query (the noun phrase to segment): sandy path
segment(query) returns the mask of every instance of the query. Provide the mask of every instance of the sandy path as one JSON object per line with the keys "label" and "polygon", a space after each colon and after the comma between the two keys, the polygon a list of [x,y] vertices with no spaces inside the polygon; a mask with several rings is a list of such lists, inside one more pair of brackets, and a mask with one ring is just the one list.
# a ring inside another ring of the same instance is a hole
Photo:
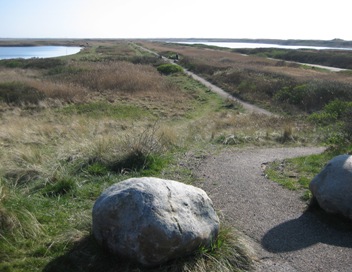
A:
{"label": "sandy path", "polygon": [[268,115],[274,115],[274,114],[266,110],[251,104],[245,102],[233,96],[226,92],[222,89],[213,84],[201,77],[183,68],[185,73],[192,77],[194,79],[198,81],[211,90],[211,91],[216,93],[222,97],[226,99],[231,99],[241,104],[248,112],[253,113]]}
{"label": "sandy path", "polygon": [[[206,159],[195,173],[203,182],[196,184],[207,192],[213,201],[215,208],[224,214],[226,221],[235,227],[246,236],[256,255],[255,270],[264,272],[299,271],[314,271],[347,272],[352,271],[352,231],[336,227],[322,221],[313,213],[306,210],[307,206],[300,198],[300,193],[288,190],[264,177],[261,166],[267,162],[322,152],[323,148],[281,148],[228,150],[220,154]],[[273,114],[256,106],[241,101],[225,92],[225,91],[193,73],[184,69],[186,73],[223,97],[233,99],[242,104],[247,111],[267,115]],[[143,47],[139,48],[157,55],[159,54]],[[174,62],[163,57],[163,59],[172,63]]]}
{"label": "sandy path", "polygon": [[[162,57],[163,60],[178,66],[182,68],[185,73],[201,83],[212,91],[224,98],[231,99],[241,104],[248,112],[253,113],[269,115],[274,115],[274,114],[266,110],[254,105],[245,102],[231,95],[222,89],[211,83],[205,79],[186,69],[174,62],[174,60],[169,59],[165,57]],[[137,45],[135,45],[141,49],[157,56],[159,56],[159,54],[147,48]]]}
{"label": "sandy path", "polygon": [[255,249],[258,260],[255,265],[256,271],[352,271],[352,230],[338,229],[322,221],[311,212],[306,211],[306,204],[300,200],[301,193],[287,190],[264,177],[261,167],[262,163],[284,158],[300,156],[322,152],[323,148],[269,148],[267,149],[242,149],[225,151],[218,155],[207,158],[200,166],[196,172],[198,177],[203,181],[196,185],[205,190],[214,202],[214,206],[224,214],[225,220],[235,227],[245,235]]}

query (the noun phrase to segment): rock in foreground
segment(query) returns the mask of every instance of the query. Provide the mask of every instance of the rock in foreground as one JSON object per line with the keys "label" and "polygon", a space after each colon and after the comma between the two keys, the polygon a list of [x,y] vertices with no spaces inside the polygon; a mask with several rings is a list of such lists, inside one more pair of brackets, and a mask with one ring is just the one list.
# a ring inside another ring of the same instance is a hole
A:
{"label": "rock in foreground", "polygon": [[178,257],[190,254],[201,246],[207,246],[216,239],[219,229],[219,219],[213,208],[212,202],[205,192],[198,188],[175,181],[152,178],[133,178],[115,184],[103,192],[96,202],[93,208],[93,233],[98,242],[111,253],[134,260],[145,266],[155,266]]}
{"label": "rock in foreground", "polygon": [[339,214],[352,220],[352,156],[348,155],[341,155],[332,159],[325,167],[311,182],[309,187],[313,195],[322,209],[329,213]]}

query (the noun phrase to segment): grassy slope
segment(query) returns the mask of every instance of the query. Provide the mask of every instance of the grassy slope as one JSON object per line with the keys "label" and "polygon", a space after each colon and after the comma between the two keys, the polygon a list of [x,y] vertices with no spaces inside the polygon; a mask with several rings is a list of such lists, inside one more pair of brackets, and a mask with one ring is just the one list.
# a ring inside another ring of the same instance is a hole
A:
{"label": "grassy slope", "polygon": [[[37,60],[22,62],[0,61],[0,85],[15,90],[28,90],[30,99],[35,95],[36,100],[22,101],[23,96],[19,96],[11,103],[0,97],[1,116],[0,129],[0,271],[40,271],[46,267],[48,271],[99,271],[116,267],[129,271],[137,268],[126,263],[123,269],[120,262],[107,256],[101,252],[90,235],[92,205],[102,190],[111,184],[129,177],[151,175],[191,183],[194,179],[192,169],[201,157],[227,145],[245,146],[306,145],[322,143],[315,133],[316,127],[300,117],[270,117],[247,114],[235,103],[222,100],[192,79],[179,73],[166,76],[160,75],[156,69],[161,60],[138,50],[134,43],[107,41],[92,42],[78,55],[60,58],[61,61]],[[198,257],[180,261],[164,267],[158,271],[194,271],[209,270],[232,271],[231,261],[238,263],[238,267],[248,268],[248,257],[234,237],[224,230],[224,246],[212,252],[203,252]],[[186,50],[178,52],[209,62],[207,66],[220,71],[229,65],[248,66],[262,68],[264,60],[221,51]],[[329,76],[313,71],[308,73],[290,68],[282,72],[299,76]],[[151,48],[174,52],[181,49],[152,44]],[[228,263],[221,262],[214,262],[214,256]],[[276,68],[265,63],[264,67],[271,69]]]}
{"label": "grassy slope", "polygon": [[[276,61],[257,56],[246,56],[234,53],[235,50],[208,48],[204,46],[189,46],[155,43],[143,43],[148,47],[166,55],[179,54],[181,58],[181,62],[189,68],[203,75],[234,95],[273,110],[290,114],[290,118],[284,118],[284,122],[280,124],[281,130],[276,136],[276,141],[280,141],[285,144],[297,143],[301,145],[308,143],[325,144],[332,147],[325,154],[276,162],[267,168],[268,177],[278,182],[290,189],[304,189],[304,199],[308,199],[310,195],[307,189],[310,181],[323,167],[326,162],[334,156],[341,153],[351,152],[351,132],[350,119],[351,111],[348,101],[352,101],[351,93],[352,79],[350,72],[334,73]],[[218,141],[236,145],[256,141],[268,144],[278,130],[273,128],[272,123],[281,123],[277,120],[269,122],[248,120],[248,128],[242,127],[234,133],[227,136],[223,134],[218,137]],[[298,55],[303,58],[309,58],[312,52],[308,51],[266,49],[247,50],[252,52],[287,52]],[[313,51],[314,55],[317,59],[326,57],[327,52]],[[241,121],[237,119],[231,126],[237,126]],[[335,57],[336,51],[331,51],[329,57]],[[242,53],[249,53],[245,50],[236,50]],[[221,120],[226,124],[226,117]],[[307,118],[310,112],[315,112]],[[342,54],[348,54],[345,52],[337,52]],[[282,99],[286,94],[286,100]],[[265,128],[264,132],[259,128]],[[334,100],[338,98],[341,102]],[[337,119],[336,116],[343,116]]]}
{"label": "grassy slope", "polygon": [[[91,237],[91,210],[95,200],[106,187],[118,181],[134,176],[154,176],[192,182],[193,178],[184,154],[190,150],[195,154],[206,152],[205,144],[211,139],[211,133],[203,125],[211,118],[215,120],[224,111],[236,116],[238,111],[225,109],[222,100],[188,77],[179,73],[167,77],[159,74],[155,68],[159,60],[139,51],[130,43],[99,42],[87,48],[78,55],[62,58],[62,62],[53,66],[50,60],[32,60],[25,62],[0,62],[0,82],[8,92],[11,87],[17,97],[13,101],[1,100],[0,145],[0,271],[7,271],[89,271],[99,271],[117,266],[121,270],[130,271],[134,265],[117,261],[102,253]],[[203,252],[199,256],[164,267],[159,271],[174,271],[193,267],[216,266],[208,252]],[[227,249],[226,256],[235,261],[241,266],[248,266],[248,260],[245,254],[241,255]],[[240,249],[235,237],[224,233],[227,247]],[[20,88],[28,89],[30,100],[17,92]],[[225,246],[215,251],[221,255],[226,250]]]}

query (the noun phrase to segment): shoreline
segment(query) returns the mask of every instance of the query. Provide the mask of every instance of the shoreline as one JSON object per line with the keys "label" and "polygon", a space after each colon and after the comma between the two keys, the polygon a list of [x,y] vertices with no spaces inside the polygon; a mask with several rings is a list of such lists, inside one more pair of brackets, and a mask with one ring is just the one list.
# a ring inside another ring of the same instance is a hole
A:
{"label": "shoreline", "polygon": [[136,41],[140,40],[149,41],[172,42],[216,42],[239,43],[254,43],[273,44],[291,46],[316,46],[338,48],[352,48],[352,41],[344,40],[340,39],[326,40],[317,40],[285,39],[287,40],[279,39],[259,39],[237,38],[168,38],[92,38],[86,37],[88,38],[0,38],[0,47],[4,43],[9,44],[9,42],[13,44],[24,43],[30,45],[34,44],[41,43],[47,44],[48,42],[55,45],[58,44],[74,44],[78,42],[89,42],[96,41],[100,42],[123,41]]}

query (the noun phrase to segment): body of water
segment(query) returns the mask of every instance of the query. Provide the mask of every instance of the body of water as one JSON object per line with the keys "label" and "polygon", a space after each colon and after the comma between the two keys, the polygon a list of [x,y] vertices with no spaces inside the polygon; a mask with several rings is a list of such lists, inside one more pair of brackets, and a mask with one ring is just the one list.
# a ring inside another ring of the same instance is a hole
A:
{"label": "body of water", "polygon": [[10,59],[21,58],[25,59],[34,58],[47,58],[63,56],[75,54],[79,52],[82,48],[81,47],[59,46],[9,46],[1,47],[0,45],[0,59]]}
{"label": "body of water", "polygon": [[315,46],[295,45],[280,45],[276,44],[254,43],[250,43],[230,42],[180,42],[178,43],[185,44],[203,44],[205,45],[223,47],[236,49],[243,48],[248,48],[252,49],[257,48],[272,48],[293,49],[309,49],[324,50],[328,49],[343,50],[352,50],[352,48],[346,48],[324,47]]}

